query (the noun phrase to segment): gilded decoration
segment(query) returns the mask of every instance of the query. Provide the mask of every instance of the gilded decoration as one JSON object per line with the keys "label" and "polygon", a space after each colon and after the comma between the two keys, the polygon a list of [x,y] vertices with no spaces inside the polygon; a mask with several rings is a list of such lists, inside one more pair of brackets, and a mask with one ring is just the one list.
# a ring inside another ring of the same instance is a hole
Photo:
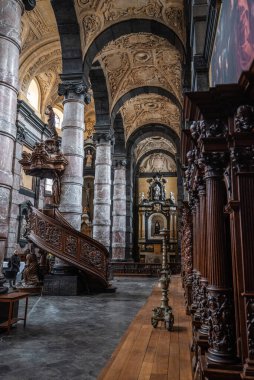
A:
{"label": "gilded decoration", "polygon": [[127,101],[121,108],[121,114],[122,114],[125,131],[126,141],[133,132],[141,126],[153,123],[167,125],[179,135],[180,131],[180,112],[177,106],[172,103],[165,97],[159,95],[147,94],[142,94],[131,99]]}
{"label": "gilded decoration", "polygon": [[179,37],[184,43],[185,39],[183,5],[183,0],[129,0],[127,3],[126,0],[76,0],[75,3],[76,9],[81,27],[81,37],[83,53],[84,55],[95,38],[110,26],[117,23],[133,18],[146,19],[155,20],[171,28]]}
{"label": "gilded decoration", "polygon": [[179,103],[182,103],[181,86],[181,56],[177,49],[169,43],[166,39],[147,33],[140,33],[136,34],[132,34],[121,37],[105,46],[94,60],[99,60],[103,69],[106,74],[107,82],[111,97],[111,109],[119,98],[131,90],[138,87],[145,86],[157,86],[169,91],[178,99]]}

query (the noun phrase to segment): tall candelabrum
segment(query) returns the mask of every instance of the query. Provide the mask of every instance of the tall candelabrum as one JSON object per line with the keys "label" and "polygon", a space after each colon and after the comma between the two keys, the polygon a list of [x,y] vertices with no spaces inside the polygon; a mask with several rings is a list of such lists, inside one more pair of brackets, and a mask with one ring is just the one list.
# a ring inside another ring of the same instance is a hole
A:
{"label": "tall candelabrum", "polygon": [[167,259],[166,240],[168,234],[168,230],[164,229],[159,232],[163,236],[162,255],[162,268],[160,274],[161,276],[159,280],[161,287],[162,292],[161,305],[153,309],[153,314],[151,318],[151,323],[154,328],[158,327],[157,326],[159,321],[164,321],[165,327],[168,331],[172,331],[174,322],[174,318],[171,306],[169,306],[168,301],[169,301],[168,296],[168,288],[170,281],[170,277]]}

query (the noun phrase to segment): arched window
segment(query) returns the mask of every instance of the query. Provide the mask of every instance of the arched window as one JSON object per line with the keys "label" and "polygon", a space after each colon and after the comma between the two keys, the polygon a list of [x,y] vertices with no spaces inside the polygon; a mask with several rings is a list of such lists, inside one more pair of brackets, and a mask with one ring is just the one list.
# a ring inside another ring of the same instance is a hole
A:
{"label": "arched window", "polygon": [[27,94],[27,98],[29,102],[32,106],[34,108],[38,111],[40,111],[40,91],[39,86],[36,80],[34,79],[33,79],[30,84],[28,88]]}
{"label": "arched window", "polygon": [[62,111],[61,111],[57,108],[53,108],[53,110],[55,113],[55,124],[56,128],[61,130],[61,127],[63,119],[63,115]]}

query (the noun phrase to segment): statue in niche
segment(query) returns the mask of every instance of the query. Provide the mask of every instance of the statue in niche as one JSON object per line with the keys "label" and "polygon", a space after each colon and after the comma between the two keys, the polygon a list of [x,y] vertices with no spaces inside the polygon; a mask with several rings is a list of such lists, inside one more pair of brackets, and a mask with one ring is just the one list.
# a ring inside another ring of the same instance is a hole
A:
{"label": "statue in niche", "polygon": [[171,203],[174,205],[175,205],[175,200],[174,193],[172,192],[170,192],[170,198],[169,196],[170,202]]}
{"label": "statue in niche", "polygon": [[139,196],[139,203],[142,204],[145,198],[144,193],[145,192],[141,192]]}
{"label": "statue in niche", "polygon": [[93,160],[93,156],[90,149],[88,149],[86,153],[86,156],[85,167],[92,167]]}
{"label": "statue in niche", "polygon": [[160,188],[158,184],[156,184],[153,189],[153,196],[154,200],[159,200],[161,192]]}
{"label": "statue in niche", "polygon": [[56,140],[58,139],[58,135],[56,130],[55,121],[55,113],[51,105],[48,105],[46,108],[45,113],[48,117],[48,127],[51,133],[51,137]]}
{"label": "statue in niche", "polygon": [[158,220],[155,222],[155,226],[154,235],[159,235],[160,231],[160,224]]}
{"label": "statue in niche", "polygon": [[59,176],[55,173],[52,186],[52,192],[53,202],[55,205],[59,205],[60,201],[61,191],[61,186]]}
{"label": "statue in niche", "polygon": [[90,184],[88,183],[86,183],[84,187],[84,199],[85,209],[86,207],[89,211],[90,205],[90,195],[91,191]]}

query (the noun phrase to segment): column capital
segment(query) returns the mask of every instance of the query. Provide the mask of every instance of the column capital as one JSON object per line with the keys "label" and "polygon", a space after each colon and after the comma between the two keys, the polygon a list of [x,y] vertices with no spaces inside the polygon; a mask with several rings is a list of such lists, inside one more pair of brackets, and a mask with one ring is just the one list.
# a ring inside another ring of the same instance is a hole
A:
{"label": "column capital", "polygon": [[192,138],[195,142],[200,143],[201,139],[210,138],[219,138],[226,137],[228,133],[228,127],[226,123],[222,120],[218,118],[214,118],[216,119],[203,120],[199,121],[194,121],[190,127],[190,130]]}
{"label": "column capital", "polygon": [[36,5],[36,0],[22,0],[24,4],[25,8],[26,11],[30,11],[33,10]]}
{"label": "column capital", "polygon": [[114,159],[113,164],[114,168],[117,169],[123,168],[125,169],[127,165],[127,159],[123,158],[123,159],[118,158],[120,159]]}
{"label": "column capital", "polygon": [[204,153],[203,155],[205,167],[205,178],[215,177],[222,176],[227,165],[229,161],[229,153],[227,152],[210,152],[208,153]]}
{"label": "column capital", "polygon": [[254,107],[249,105],[243,105],[239,107],[238,108],[236,114],[234,118],[235,131],[238,132],[252,132],[254,128]]}
{"label": "column capital", "polygon": [[106,130],[96,131],[93,135],[93,140],[97,143],[95,144],[103,143],[107,143],[111,142],[114,138],[114,133],[112,129],[108,130]]}
{"label": "column capital", "polygon": [[254,146],[249,146],[245,147],[244,146],[240,147],[232,148],[231,152],[232,166],[234,171],[238,173],[243,172],[248,172],[253,173],[254,171]]}
{"label": "column capital", "polygon": [[91,94],[90,96],[88,87],[83,80],[79,79],[72,79],[70,80],[63,80],[63,82],[59,84],[58,93],[58,95],[63,96],[68,99],[82,98],[87,105],[91,102]]}

